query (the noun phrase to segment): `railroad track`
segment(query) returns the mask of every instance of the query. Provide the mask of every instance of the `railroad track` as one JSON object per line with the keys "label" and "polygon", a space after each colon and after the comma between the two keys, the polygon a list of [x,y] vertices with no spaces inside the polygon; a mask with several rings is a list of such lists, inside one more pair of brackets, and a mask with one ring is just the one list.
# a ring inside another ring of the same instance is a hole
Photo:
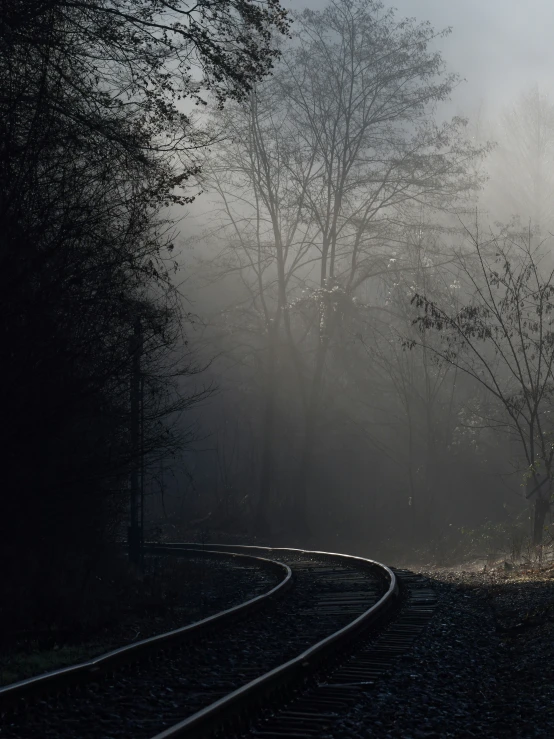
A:
{"label": "railroad track", "polygon": [[401,588],[401,602],[396,613],[383,628],[374,628],[343,650],[338,658],[323,666],[312,674],[301,689],[291,690],[277,702],[267,707],[252,720],[245,716],[241,722],[219,734],[226,739],[312,739],[321,737],[341,739],[349,734],[342,722],[352,708],[367,692],[371,690],[385,673],[394,671],[396,659],[409,650],[432,616],[437,604],[435,593],[428,587],[426,579],[408,571],[393,570]]}
{"label": "railroad track", "polygon": [[[349,686],[341,676],[326,684],[335,693],[316,694],[325,688],[321,677],[339,669],[334,662],[361,632],[384,618],[398,602],[397,576],[387,567],[358,557],[300,550],[239,547],[209,547],[212,556],[262,557],[263,566],[281,570],[283,581],[268,593],[205,621],[116,651],[87,664],[0,690],[0,704],[10,709],[3,715],[0,737],[90,739],[208,737],[219,731],[226,737],[248,728],[261,706],[272,707],[252,736],[314,736],[309,725],[321,712],[321,705],[338,708]],[[399,625],[402,633],[392,634],[384,650],[392,657],[413,638],[417,624],[413,621]],[[384,664],[382,647],[345,673],[351,677],[372,666],[373,677]],[[171,553],[183,557],[194,548],[190,544],[148,548],[151,553]],[[309,701],[296,710],[290,701]],[[279,723],[289,726],[283,735]],[[274,706],[285,706],[280,715]],[[297,733],[290,734],[291,723]]]}

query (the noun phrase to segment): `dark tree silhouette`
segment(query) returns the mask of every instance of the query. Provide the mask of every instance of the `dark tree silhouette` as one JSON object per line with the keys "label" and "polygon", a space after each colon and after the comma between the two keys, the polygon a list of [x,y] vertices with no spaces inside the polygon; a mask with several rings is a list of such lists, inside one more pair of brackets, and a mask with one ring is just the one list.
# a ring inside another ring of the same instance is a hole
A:
{"label": "dark tree silhouette", "polygon": [[551,416],[554,393],[554,274],[543,243],[536,244],[530,231],[523,233],[512,230],[484,239],[477,228],[472,232],[467,230],[471,247],[460,254],[460,274],[469,298],[454,310],[424,294],[416,293],[412,301],[421,313],[414,321],[423,332],[438,331],[443,338],[442,344],[428,348],[441,360],[462,371],[484,387],[496,401],[497,413],[483,419],[483,423],[516,439],[523,462],[527,496],[534,505],[533,542],[541,544],[545,520],[550,507],[554,454],[554,429]]}
{"label": "dark tree silhouette", "polygon": [[[29,623],[50,611],[53,621],[82,616],[82,602],[104,546],[117,531],[127,499],[127,478],[139,452],[149,458],[177,449],[184,440],[165,422],[199,399],[181,380],[197,370],[185,344],[181,298],[171,282],[172,229],[162,210],[170,204],[186,204],[192,196],[184,187],[199,171],[192,152],[208,140],[179,109],[182,99],[192,96],[198,103],[206,90],[222,104],[226,97],[240,98],[272,66],[271,29],[286,30],[286,17],[277,2],[255,3],[239,0],[175,6],[159,1],[4,2],[0,28],[0,340],[3,350],[2,408],[3,489],[0,498],[0,551],[6,564],[2,623],[22,626],[22,613]],[[129,391],[132,369],[130,342],[137,320],[141,326],[144,437],[139,451],[131,441]]]}

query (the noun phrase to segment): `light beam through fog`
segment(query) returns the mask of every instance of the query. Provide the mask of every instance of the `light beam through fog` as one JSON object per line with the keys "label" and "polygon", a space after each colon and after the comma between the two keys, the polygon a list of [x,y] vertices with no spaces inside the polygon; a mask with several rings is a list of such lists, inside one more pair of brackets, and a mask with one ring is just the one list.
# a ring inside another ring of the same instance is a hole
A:
{"label": "light beam through fog", "polygon": [[[554,139],[554,107],[549,94],[554,55],[548,29],[554,13],[549,3],[537,3],[532,15],[518,3],[461,3],[400,2],[391,16],[389,7],[369,2],[365,8],[377,26],[393,28],[405,16],[439,66],[424,71],[424,59],[412,59],[415,77],[445,86],[426,96],[423,108],[410,112],[408,97],[401,117],[381,109],[374,122],[357,106],[362,97],[378,108],[382,89],[373,86],[380,65],[378,36],[359,36],[353,47],[364,73],[342,67],[343,84],[333,82],[340,69],[341,26],[323,16],[326,3],[288,3],[295,13],[310,7],[317,14],[295,22],[294,33],[301,33],[247,106],[230,106],[209,121],[223,136],[206,160],[203,184],[206,192],[191,207],[191,216],[183,225],[185,271],[189,273],[188,297],[205,322],[201,351],[205,357],[218,356],[208,372],[221,391],[200,414],[201,424],[212,435],[203,456],[190,456],[202,495],[191,502],[191,515],[209,525],[276,533],[286,538],[301,533],[355,543],[372,531],[386,549],[408,533],[417,549],[483,523],[510,515],[529,528],[523,491],[549,469],[548,451],[538,455],[535,433],[523,437],[503,419],[514,409],[494,406],[494,392],[481,381],[493,362],[502,397],[511,398],[530,383],[550,383],[544,371],[510,380],[499,367],[506,349],[480,336],[483,354],[471,359],[444,326],[421,333],[414,296],[421,295],[445,311],[462,310],[479,300],[479,292],[496,269],[494,260],[515,236],[502,230],[519,219],[520,237],[531,268],[547,270],[554,187],[550,174]],[[486,241],[487,264],[479,277],[466,263]],[[343,93],[349,79],[360,96],[349,114]],[[408,37],[398,37],[398,46],[412,49]],[[390,101],[400,90],[388,81]],[[405,179],[408,149],[411,153],[409,178]],[[348,3],[336,3],[348,16]]]}

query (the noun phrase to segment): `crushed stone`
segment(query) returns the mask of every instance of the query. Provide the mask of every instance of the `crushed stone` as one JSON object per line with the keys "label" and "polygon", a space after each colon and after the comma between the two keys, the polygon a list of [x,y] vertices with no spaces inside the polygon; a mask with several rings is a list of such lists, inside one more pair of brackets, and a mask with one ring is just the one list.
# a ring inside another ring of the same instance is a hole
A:
{"label": "crushed stone", "polygon": [[327,737],[334,739],[359,739],[371,737],[398,739],[442,739],[447,737],[554,738],[554,568],[532,571],[502,566],[487,572],[439,569],[423,572],[438,595],[439,603],[436,613],[416,645],[396,662],[393,669],[371,689],[362,694],[349,715],[339,717]]}

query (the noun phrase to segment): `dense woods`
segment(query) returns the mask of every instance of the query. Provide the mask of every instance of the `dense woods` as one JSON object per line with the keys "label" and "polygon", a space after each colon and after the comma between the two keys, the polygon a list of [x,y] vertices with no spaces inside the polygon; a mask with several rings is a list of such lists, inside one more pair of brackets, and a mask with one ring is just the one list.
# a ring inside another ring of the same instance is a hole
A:
{"label": "dense woods", "polygon": [[552,422],[554,286],[551,243],[554,106],[538,89],[530,88],[502,115],[449,116],[449,99],[462,81],[448,69],[439,50],[450,33],[391,11],[377,0],[336,0],[317,10],[287,13],[276,0],[204,0],[196,4],[158,0],[41,1],[7,0],[0,21],[0,193],[3,488],[0,500],[0,552],[5,563],[1,620],[10,630],[65,619],[76,623],[98,598],[131,519],[142,515],[132,491],[146,494],[146,536],[211,533],[359,546],[370,540],[385,551],[409,550],[445,558],[468,547],[506,546],[531,535],[535,547],[548,532],[554,453]]}
{"label": "dense woods", "polygon": [[[533,534],[535,544],[541,540],[549,504],[541,501],[533,514],[528,505],[549,498],[550,472],[538,475],[550,448],[544,424],[548,417],[550,276],[549,210],[552,103],[534,87],[523,93],[507,111],[468,118],[445,116],[445,102],[459,84],[435,49],[447,35],[424,23],[403,19],[377,2],[335,2],[322,11],[306,11],[294,16],[293,35],[270,77],[258,83],[246,102],[213,113],[209,125],[223,133],[204,164],[205,199],[188,258],[207,325],[203,348],[215,360],[210,372],[222,391],[203,418],[217,441],[204,460],[196,460],[196,488],[189,493],[187,510],[208,529],[231,528],[289,536],[314,536],[344,544],[378,539],[387,551],[413,546],[441,557],[508,546]],[[513,419],[512,393],[528,392],[529,383],[543,390]],[[454,324],[430,321],[431,306],[442,306]],[[459,326],[475,332],[473,345],[454,335]],[[485,291],[494,287],[492,307]],[[522,289],[528,302],[518,309]]]}
{"label": "dense woods", "polygon": [[126,535],[130,478],[162,456],[181,450],[188,437],[175,423],[179,413],[193,405],[207,390],[185,383],[197,368],[185,340],[187,317],[174,281],[173,231],[167,208],[191,202],[198,167],[194,153],[207,137],[179,107],[179,100],[191,99],[200,104],[206,89],[221,103],[228,97],[239,101],[271,66],[270,32],[287,30],[283,14],[277,3],[217,2],[177,11],[165,3],[104,1],[98,3],[20,2],[3,3],[1,35],[0,231],[2,235],[1,272],[3,365],[2,404],[3,491],[1,498],[1,549],[4,566],[2,615],[11,627],[48,624],[49,618],[82,619],[95,599],[95,587],[107,573],[107,547]]}

